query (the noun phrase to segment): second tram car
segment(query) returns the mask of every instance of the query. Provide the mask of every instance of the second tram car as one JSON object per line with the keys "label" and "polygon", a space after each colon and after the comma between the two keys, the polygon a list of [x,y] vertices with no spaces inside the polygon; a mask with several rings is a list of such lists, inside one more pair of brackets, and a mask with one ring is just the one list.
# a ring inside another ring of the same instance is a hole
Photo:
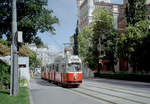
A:
{"label": "second tram car", "polygon": [[71,56],[64,58],[61,56],[56,57],[54,63],[53,63],[49,65],[44,66],[46,67],[42,67],[41,73],[41,77],[44,79],[46,79],[50,81],[50,82],[54,82],[63,85],[61,86],[65,86],[78,87],[82,82],[82,66],[81,59],[77,56],[71,55]]}

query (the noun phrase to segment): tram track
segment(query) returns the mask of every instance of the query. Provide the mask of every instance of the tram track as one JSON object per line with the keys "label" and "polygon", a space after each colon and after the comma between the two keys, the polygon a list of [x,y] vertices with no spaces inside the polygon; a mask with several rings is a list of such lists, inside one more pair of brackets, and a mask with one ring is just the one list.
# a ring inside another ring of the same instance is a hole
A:
{"label": "tram track", "polygon": [[[72,88],[68,90],[70,91],[77,94],[81,94],[100,101],[100,102],[102,101],[103,102],[107,102],[102,104],[104,104],[108,103],[109,104],[149,104],[150,100],[149,101],[150,97],[150,95],[147,91],[147,93],[144,93],[145,90],[141,91],[142,90],[138,91],[138,89],[134,89],[133,91],[131,87],[131,90],[128,86],[128,88],[121,88],[117,86],[117,87],[110,85],[111,86],[106,85],[108,86],[102,85],[105,86],[105,87],[100,86],[100,84],[90,83],[92,82],[88,83],[90,82],[86,82],[82,84],[79,88],[74,88],[76,89]],[[103,89],[103,91],[99,90],[102,89]],[[145,94],[147,95],[144,95]]]}
{"label": "tram track", "polygon": [[[107,87],[107,88],[109,88],[109,89],[114,89],[114,90],[117,90],[117,91],[120,90],[120,91],[124,91],[124,92],[126,91],[130,93],[130,92],[137,93],[140,95],[140,94],[146,94],[147,95],[146,97],[148,96],[148,98],[150,98],[150,92],[143,92],[143,90],[140,90],[138,89],[138,90],[136,90],[132,88],[123,88],[124,87],[112,86],[112,85],[104,84],[102,82],[103,86],[105,85],[105,86],[109,86],[109,87]],[[100,87],[100,84],[97,84],[92,82],[85,83],[87,85],[93,86],[94,85],[94,87],[97,87],[98,86],[99,88],[102,88],[102,87]],[[104,88],[106,89],[106,87],[103,87]],[[141,95],[142,97],[143,95]],[[130,92],[129,91],[130,91]],[[144,97],[145,97],[145,96]]]}
{"label": "tram track", "polygon": [[[88,86],[93,87],[107,90],[121,93],[129,94],[135,96],[142,97],[150,99],[150,95],[148,96],[144,96],[143,94],[145,93],[137,92],[129,92],[129,90],[121,90],[123,89],[120,90],[117,88],[118,89],[114,88],[102,87],[98,86],[98,87],[95,85],[94,86],[89,84],[87,84]],[[136,94],[135,95],[135,93],[136,93]]]}
{"label": "tram track", "polygon": [[77,94],[82,94],[82,95],[90,97],[95,99],[99,101],[100,102],[106,102],[104,103],[102,104],[119,104],[106,99],[93,95],[87,93],[82,91],[80,91],[76,89],[70,89],[71,92]]}
{"label": "tram track", "polygon": [[[149,103],[145,103],[133,100],[127,99],[125,99],[121,97],[116,96],[103,93],[98,92],[90,89],[84,88],[79,88],[81,89],[77,88],[79,89],[71,89],[71,92],[72,90],[74,94],[74,92],[77,93],[82,94],[86,96],[91,97],[98,100],[107,102],[109,104],[147,104]],[[92,92],[96,93],[94,94],[88,93],[89,91]],[[103,96],[97,96],[97,94],[101,94]],[[107,103],[102,103],[105,104]]]}
{"label": "tram track", "polygon": [[146,103],[139,101],[127,98],[115,95],[102,92],[102,91],[93,90],[89,88],[81,87],[81,89],[83,89],[94,92],[98,93],[112,97],[117,97],[115,98],[123,99],[129,101],[134,102],[138,104],[149,104],[147,103]]}

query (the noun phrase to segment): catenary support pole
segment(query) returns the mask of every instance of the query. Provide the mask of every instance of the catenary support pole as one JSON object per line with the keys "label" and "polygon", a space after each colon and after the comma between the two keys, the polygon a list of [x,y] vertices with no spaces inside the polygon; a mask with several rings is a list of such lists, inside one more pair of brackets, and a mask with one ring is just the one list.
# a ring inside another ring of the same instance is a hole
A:
{"label": "catenary support pole", "polygon": [[16,41],[17,26],[17,15],[16,4],[16,0],[12,0],[12,38],[11,53],[11,80],[10,91],[10,95],[14,95],[17,96],[18,94],[18,62],[17,49],[16,44],[17,46]]}

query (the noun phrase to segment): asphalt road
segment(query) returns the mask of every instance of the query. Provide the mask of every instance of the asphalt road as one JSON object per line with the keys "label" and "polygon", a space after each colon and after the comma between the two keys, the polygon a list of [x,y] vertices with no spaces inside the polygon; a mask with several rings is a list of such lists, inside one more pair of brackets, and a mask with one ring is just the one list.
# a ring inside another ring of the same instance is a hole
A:
{"label": "asphalt road", "polygon": [[125,81],[117,80],[99,79],[89,79],[83,80],[83,84],[78,88],[63,88],[54,84],[50,83],[47,81],[43,80],[38,77],[35,78],[31,80],[30,91],[31,100],[32,104],[150,104],[150,84],[148,83],[137,82]]}

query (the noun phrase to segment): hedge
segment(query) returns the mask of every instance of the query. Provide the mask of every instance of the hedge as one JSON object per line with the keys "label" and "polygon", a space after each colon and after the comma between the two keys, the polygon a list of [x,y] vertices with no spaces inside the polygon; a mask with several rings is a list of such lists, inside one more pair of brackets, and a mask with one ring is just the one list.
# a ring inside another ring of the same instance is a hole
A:
{"label": "hedge", "polygon": [[137,73],[95,73],[95,77],[105,78],[110,79],[115,79],[124,80],[135,81],[146,82],[150,82],[150,75],[149,74]]}

